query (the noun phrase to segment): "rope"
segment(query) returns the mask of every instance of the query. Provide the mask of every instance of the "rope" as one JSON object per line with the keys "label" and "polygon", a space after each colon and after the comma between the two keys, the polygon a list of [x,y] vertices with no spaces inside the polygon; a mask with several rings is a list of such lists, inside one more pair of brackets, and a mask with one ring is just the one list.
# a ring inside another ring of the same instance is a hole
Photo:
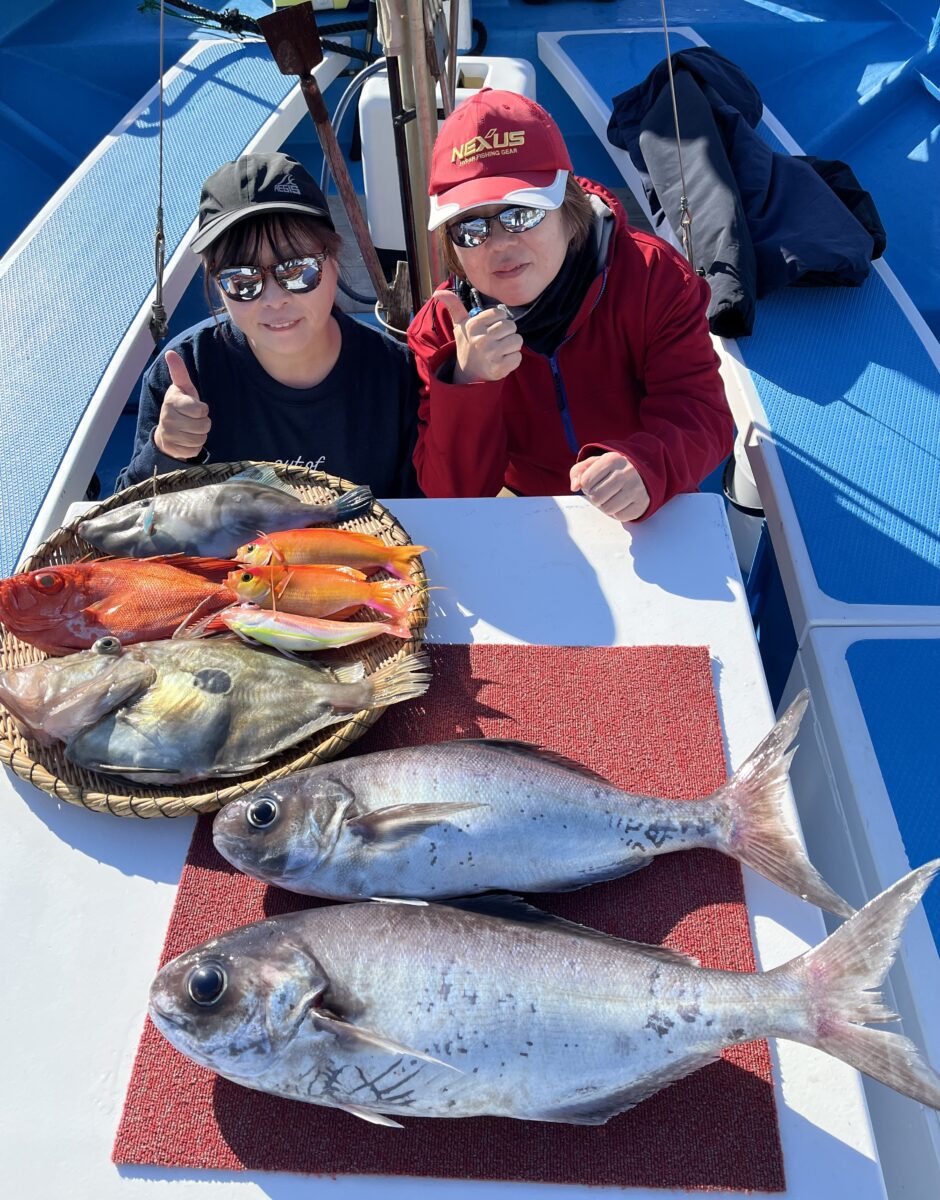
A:
{"label": "rope", "polygon": [[669,39],[665,0],[660,0],[663,30],[666,49],[666,58],[674,123],[679,172],[680,176],[679,225],[680,236],[685,254],[693,271],[695,270],[692,236],[692,213],[689,209],[682,157],[678,110],[676,97]]}
{"label": "rope", "polygon": [[[234,8],[216,12],[186,0],[169,0],[170,15],[200,26],[216,27],[228,34],[240,38],[245,34],[263,36],[256,20]],[[378,55],[326,39],[320,38],[321,46],[326,50],[369,63],[374,62]],[[359,21],[331,24],[328,30],[333,34],[337,34],[363,31],[367,30],[367,21]],[[159,8],[162,14],[165,0],[143,0],[138,9],[142,12],[155,11]]]}
{"label": "rope", "polygon": [[155,266],[155,296],[152,306],[149,328],[156,349],[167,335],[168,321],[163,299],[163,280],[165,260],[165,243],[163,202],[164,182],[164,0],[160,0],[159,63],[158,177],[158,197],[154,248]]}

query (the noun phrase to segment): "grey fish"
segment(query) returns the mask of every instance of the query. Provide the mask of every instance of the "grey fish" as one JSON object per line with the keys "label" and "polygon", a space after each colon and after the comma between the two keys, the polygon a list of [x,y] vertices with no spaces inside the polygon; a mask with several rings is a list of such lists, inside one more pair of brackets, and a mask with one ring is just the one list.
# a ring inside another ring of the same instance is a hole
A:
{"label": "grey fish", "polygon": [[256,537],[259,530],[270,533],[296,528],[336,524],[366,512],[374,501],[370,488],[361,485],[328,504],[312,504],[301,501],[270,467],[248,468],[227,481],[141,499],[81,522],[78,526],[79,535],[108,555],[138,557],[175,553],[232,558],[239,546]]}
{"label": "grey fish", "polygon": [[122,650],[116,639],[100,639],[117,647],[103,653],[101,646],[61,659],[51,659],[7,673],[0,681],[0,696],[29,729],[67,738],[65,754],[75,764],[146,782],[181,783],[197,779],[239,775],[261,768],[268,759],[323,728],[342,721],[357,712],[413,698],[426,692],[430,679],[426,656],[420,652],[396,659],[367,677],[360,662],[328,672],[232,641],[167,640],[136,644]]}
{"label": "grey fish", "polygon": [[680,953],[605,936],[502,897],[463,901],[453,906],[393,902],[340,905],[280,916],[232,931],[178,957],[159,972],[150,991],[150,1014],[159,1031],[182,1053],[226,1078],[250,1088],[345,1110],[377,1124],[396,1125],[395,1116],[458,1117],[485,1115],[589,1125],[600,1124],[715,1059],[725,1046],[775,1036],[815,1046],[920,1102],[940,1109],[940,1078],[902,1035],[864,1028],[861,1023],[893,1020],[877,992],[894,958],[903,924],[940,866],[938,859],[909,874],[854,915],[820,946],[762,975],[705,969]]}
{"label": "grey fish", "polygon": [[577,765],[520,743],[468,740],[405,748],[341,760],[297,772],[228,803],[215,817],[212,838],[225,859],[250,875],[297,892],[333,899],[412,898],[435,899],[498,890],[533,892],[569,890],[632,872],[661,854],[698,847],[712,847],[743,861],[787,890],[842,916],[854,912],[819,876],[781,808],[793,742],[809,698],[803,692],[732,778],[713,794],[698,801],[675,801],[630,794]]}
{"label": "grey fish", "polygon": [[65,741],[102,717],[154,682],[157,675],[154,665],[130,651],[123,653],[119,640],[110,636],[98,639],[91,649],[0,673],[0,700],[25,734],[47,745],[59,740]]}

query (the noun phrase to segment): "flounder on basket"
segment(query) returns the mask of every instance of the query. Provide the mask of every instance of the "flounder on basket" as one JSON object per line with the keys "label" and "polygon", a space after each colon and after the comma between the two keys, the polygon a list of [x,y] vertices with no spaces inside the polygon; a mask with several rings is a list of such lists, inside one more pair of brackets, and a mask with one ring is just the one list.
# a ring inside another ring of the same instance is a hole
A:
{"label": "flounder on basket", "polygon": [[117,639],[105,637],[90,650],[0,673],[0,698],[24,731],[45,741],[54,738],[66,741],[66,756],[78,766],[117,774],[136,781],[178,784],[193,780],[241,775],[260,769],[268,759],[321,729],[343,721],[354,713],[417,697],[425,692],[431,680],[426,657],[421,651],[394,659],[367,677],[360,662],[329,671],[288,660],[274,652],[248,648],[235,641],[158,641],[122,648]]}
{"label": "flounder on basket", "polygon": [[271,467],[249,467],[225,481],[156,495],[121,505],[78,524],[80,536],[106,553],[118,556],[143,557],[175,553],[232,558],[237,548],[261,530],[269,532],[312,526],[332,525],[366,513],[374,502],[370,488],[358,486],[326,504],[307,503],[299,498]]}

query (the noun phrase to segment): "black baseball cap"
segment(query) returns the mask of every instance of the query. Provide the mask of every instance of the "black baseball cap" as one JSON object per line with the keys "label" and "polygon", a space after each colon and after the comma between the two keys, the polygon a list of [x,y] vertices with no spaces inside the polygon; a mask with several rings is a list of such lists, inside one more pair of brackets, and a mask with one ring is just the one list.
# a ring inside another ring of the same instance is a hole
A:
{"label": "black baseball cap", "polygon": [[226,163],[205,181],[200,198],[198,231],[189,248],[200,254],[221,235],[238,222],[268,212],[293,212],[320,219],[332,230],[334,226],[322,191],[304,167],[293,158],[281,152],[266,154],[246,154],[231,162]]}

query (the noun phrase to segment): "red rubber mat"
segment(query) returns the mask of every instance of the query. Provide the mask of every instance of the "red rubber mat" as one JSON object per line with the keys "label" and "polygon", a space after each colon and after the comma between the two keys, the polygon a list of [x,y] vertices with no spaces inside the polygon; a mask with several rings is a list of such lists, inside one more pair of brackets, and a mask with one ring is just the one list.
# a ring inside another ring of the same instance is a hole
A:
{"label": "red rubber mat", "polygon": [[[727,1050],[721,1059],[598,1128],[485,1118],[453,1120],[408,1119],[404,1131],[378,1127],[341,1112],[252,1092],[213,1075],[178,1054],[147,1021],[138,1052],[113,1153],[116,1163],[219,1170],[247,1169],[325,1174],[373,1174],[695,1189],[782,1191],[785,1185],[767,1045],[759,1041]],[[501,737],[525,740],[565,753],[632,791],[689,799],[712,792],[727,775],[709,657],[700,647],[590,648],[476,645],[430,647],[435,681],[423,699],[390,709],[354,747],[357,752],[463,737]],[[530,897],[536,906],[626,938],[668,945],[697,956],[705,966],[746,972],[754,969],[739,867],[714,851],[691,851],[664,856],[636,875],[564,895]],[[243,877],[214,852],[210,818],[201,818],[186,861],[161,963],[234,926],[317,903]]]}

